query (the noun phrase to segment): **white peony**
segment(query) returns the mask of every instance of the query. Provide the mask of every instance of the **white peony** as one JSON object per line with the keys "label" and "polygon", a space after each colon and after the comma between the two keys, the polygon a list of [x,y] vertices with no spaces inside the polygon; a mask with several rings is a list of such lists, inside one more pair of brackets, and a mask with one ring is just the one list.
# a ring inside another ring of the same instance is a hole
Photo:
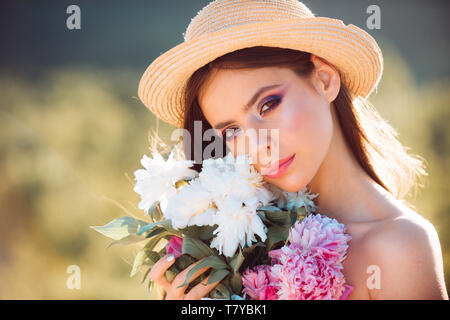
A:
{"label": "white peony", "polygon": [[193,165],[193,161],[185,160],[175,160],[173,152],[171,153],[166,162],[159,153],[153,151],[153,158],[149,158],[145,154],[141,160],[141,164],[146,169],[139,169],[134,172],[135,176],[136,184],[133,190],[141,196],[141,200],[138,205],[139,209],[146,211],[157,201],[160,201],[162,210],[164,210],[167,205],[167,198],[176,193],[176,189],[174,185],[178,180],[195,177],[197,174],[196,170],[188,169]]}
{"label": "white peony", "polygon": [[230,197],[217,203],[218,207],[218,210],[215,215],[215,222],[218,226],[214,231],[215,237],[211,243],[211,247],[217,249],[221,253],[228,257],[232,257],[237,251],[239,244],[242,248],[246,245],[251,247],[252,241],[257,241],[255,235],[258,235],[262,241],[266,240],[267,227],[263,223],[256,211],[256,206],[244,206],[241,200]]}
{"label": "white peony", "polygon": [[240,200],[248,205],[255,205],[260,202],[265,205],[271,201],[272,195],[270,191],[265,188],[263,178],[254,168],[251,164],[251,160],[247,155],[239,156],[235,159],[230,152],[225,158],[215,159],[208,159],[203,161],[203,168],[199,175],[199,179],[203,186],[214,195],[214,201],[218,202],[230,197]]}
{"label": "white peony", "polygon": [[214,218],[216,210],[213,206],[211,194],[204,188],[197,179],[191,181],[186,185],[181,188],[177,194],[173,195],[169,198],[167,207],[163,210],[163,214],[166,219],[170,219],[174,228],[177,229],[181,229],[188,226],[195,225],[201,226],[206,225],[214,225]]}
{"label": "white peony", "polygon": [[204,226],[217,226],[210,246],[226,256],[230,257],[234,255],[239,245],[243,248],[251,245],[253,241],[257,241],[256,234],[265,242],[267,229],[256,211],[260,206],[269,204],[273,198],[272,193],[266,188],[262,176],[254,169],[248,156],[244,155],[236,158],[230,153],[224,158],[216,159],[210,159],[203,161],[203,168],[201,173],[187,184],[176,189],[174,185],[176,181],[187,177],[191,178],[195,177],[196,171],[189,169],[193,161],[174,161],[172,153],[166,162],[159,154],[155,153],[153,159],[144,156],[141,162],[146,170],[139,170],[135,172],[137,182],[135,190],[142,198],[139,208],[146,210],[156,201],[160,201],[163,215],[165,219],[169,219],[175,229],[182,229],[191,225]]}

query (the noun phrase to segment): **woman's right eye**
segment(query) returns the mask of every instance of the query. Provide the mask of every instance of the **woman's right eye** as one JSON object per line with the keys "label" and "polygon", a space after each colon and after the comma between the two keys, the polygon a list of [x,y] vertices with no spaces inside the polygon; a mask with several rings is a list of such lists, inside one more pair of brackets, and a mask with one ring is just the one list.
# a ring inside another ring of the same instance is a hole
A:
{"label": "woman's right eye", "polygon": [[228,141],[232,139],[236,136],[236,134],[240,129],[237,127],[229,127],[224,130],[222,134],[224,140],[227,141]]}

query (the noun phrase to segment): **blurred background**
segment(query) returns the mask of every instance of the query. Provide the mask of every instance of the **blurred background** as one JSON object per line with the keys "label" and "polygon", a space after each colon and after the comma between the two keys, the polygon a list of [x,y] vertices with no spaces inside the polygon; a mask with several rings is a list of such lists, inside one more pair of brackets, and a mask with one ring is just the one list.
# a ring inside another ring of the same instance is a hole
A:
{"label": "blurred background", "polygon": [[[147,299],[147,286],[140,283],[142,275],[130,278],[133,247],[106,247],[112,241],[88,227],[94,225],[103,225],[115,218],[129,214],[143,217],[143,212],[136,208],[140,198],[133,190],[134,171],[140,168],[140,158],[149,151],[148,132],[157,128],[160,135],[168,138],[172,127],[156,120],[137,98],[137,87],[142,73],[158,55],[183,41],[183,34],[192,17],[210,1],[191,0],[141,1],[15,1],[1,2],[0,106],[0,299]],[[330,16],[358,26],[376,38],[383,52],[385,64],[383,77],[377,91],[369,99],[385,118],[398,130],[400,141],[427,160],[429,174],[424,188],[414,197],[407,198],[420,213],[434,224],[439,234],[444,258],[447,287],[450,288],[450,200],[448,187],[450,164],[450,109],[449,24],[450,1],[420,1],[304,0],[315,16]],[[77,4],[81,10],[81,30],[69,30],[66,25],[68,5]],[[69,290],[66,284],[69,265],[78,265],[81,271],[81,289]],[[373,3],[381,8],[381,28],[369,30],[366,23],[370,15],[366,10]]]}

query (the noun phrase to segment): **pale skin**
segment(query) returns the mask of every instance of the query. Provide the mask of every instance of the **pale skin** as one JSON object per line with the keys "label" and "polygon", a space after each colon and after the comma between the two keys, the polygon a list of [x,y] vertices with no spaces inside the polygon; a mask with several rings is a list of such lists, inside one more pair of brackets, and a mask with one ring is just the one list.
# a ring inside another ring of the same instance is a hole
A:
{"label": "pale skin", "polygon": [[[302,78],[287,68],[264,68],[244,70],[216,70],[200,90],[199,102],[206,119],[218,133],[225,136],[228,145],[235,155],[239,155],[236,146],[247,130],[279,129],[279,140],[270,139],[250,144],[242,151],[253,156],[255,169],[264,174],[263,169],[267,167],[267,160],[260,156],[278,148],[279,160],[295,154],[294,160],[283,175],[275,178],[264,176],[266,181],[288,191],[297,191],[306,186],[313,193],[319,193],[317,204],[321,212],[343,223],[352,237],[344,265],[344,273],[347,283],[355,288],[348,299],[448,299],[444,280],[442,255],[438,235],[432,224],[393,196],[369,177],[353,156],[345,141],[335,114],[333,102],[339,92],[341,81],[339,74],[333,66],[321,58],[311,55],[311,60],[315,66],[313,73],[309,78]],[[171,285],[163,275],[171,264],[161,259],[152,269],[151,278],[167,290],[167,299],[185,299],[193,296],[197,299],[207,295],[217,283],[206,286],[201,284],[190,297],[175,287],[182,283],[187,272],[183,271]],[[247,111],[242,109],[259,88],[275,84],[280,85],[263,93]],[[368,272],[369,266],[376,266],[379,271],[379,287],[370,286],[368,279],[374,274]],[[281,97],[276,104],[270,97]],[[199,270],[198,275],[208,269]],[[218,127],[226,122],[226,127]]]}
{"label": "pale skin", "polygon": [[209,267],[206,267],[199,270],[192,276],[189,282],[185,286],[178,288],[181,284],[183,284],[189,271],[204,259],[199,260],[182,271],[176,276],[172,282],[168,281],[165,275],[165,273],[175,261],[174,255],[165,255],[159,260],[157,262],[152,268],[149,275],[150,279],[163,288],[165,292],[165,300],[198,300],[208,295],[208,293],[221,281],[214,282],[208,285],[209,276],[186,293],[186,290],[191,282],[209,269]]}

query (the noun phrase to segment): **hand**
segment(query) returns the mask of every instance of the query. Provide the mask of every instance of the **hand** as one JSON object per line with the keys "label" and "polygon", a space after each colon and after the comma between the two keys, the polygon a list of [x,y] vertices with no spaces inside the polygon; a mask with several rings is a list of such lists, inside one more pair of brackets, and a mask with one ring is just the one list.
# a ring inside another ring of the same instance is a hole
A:
{"label": "hand", "polygon": [[165,300],[198,300],[206,296],[220,281],[209,284],[207,283],[209,276],[190,290],[186,295],[185,292],[190,282],[191,282],[210,268],[211,267],[204,267],[196,272],[185,286],[178,288],[177,287],[183,284],[189,271],[204,259],[201,260],[194,263],[176,275],[172,282],[168,281],[165,275],[166,270],[175,263],[175,259],[173,255],[166,255],[159,260],[158,260],[151,270],[149,276],[153,282],[163,287],[166,293]]}

